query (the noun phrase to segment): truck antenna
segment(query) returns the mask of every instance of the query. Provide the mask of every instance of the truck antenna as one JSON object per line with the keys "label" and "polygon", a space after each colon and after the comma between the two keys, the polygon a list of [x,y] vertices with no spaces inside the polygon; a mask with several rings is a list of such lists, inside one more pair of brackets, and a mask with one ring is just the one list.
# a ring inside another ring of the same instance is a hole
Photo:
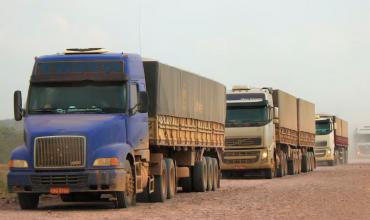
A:
{"label": "truck antenna", "polygon": [[138,26],[139,40],[139,52],[142,57],[142,35],[141,31],[142,33],[141,29],[142,17],[141,19],[142,15],[142,0],[139,0],[139,20],[138,18],[139,22]]}

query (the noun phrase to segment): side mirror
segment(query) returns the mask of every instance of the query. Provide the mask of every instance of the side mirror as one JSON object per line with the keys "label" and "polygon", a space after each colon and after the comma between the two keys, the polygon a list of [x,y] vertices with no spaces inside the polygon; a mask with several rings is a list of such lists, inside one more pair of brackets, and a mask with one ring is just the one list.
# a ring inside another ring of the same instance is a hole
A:
{"label": "side mirror", "polygon": [[146,92],[142,91],[139,93],[139,97],[140,103],[138,107],[138,112],[140,113],[144,113],[148,112],[148,97]]}
{"label": "side mirror", "polygon": [[22,120],[23,115],[22,112],[23,114],[22,105],[22,96],[21,91],[18,90],[14,92],[14,117],[16,121],[18,121]]}

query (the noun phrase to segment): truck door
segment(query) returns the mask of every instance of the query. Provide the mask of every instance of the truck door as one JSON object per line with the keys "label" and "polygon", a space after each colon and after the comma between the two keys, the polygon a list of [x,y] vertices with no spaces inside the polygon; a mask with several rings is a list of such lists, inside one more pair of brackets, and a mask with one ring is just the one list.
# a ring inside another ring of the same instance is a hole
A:
{"label": "truck door", "polygon": [[127,132],[127,136],[128,144],[137,149],[144,148],[148,146],[148,113],[138,113],[138,106],[140,102],[139,97],[139,92],[145,90],[144,85],[137,82],[131,82],[129,87],[130,107],[128,121],[127,125],[128,129]]}

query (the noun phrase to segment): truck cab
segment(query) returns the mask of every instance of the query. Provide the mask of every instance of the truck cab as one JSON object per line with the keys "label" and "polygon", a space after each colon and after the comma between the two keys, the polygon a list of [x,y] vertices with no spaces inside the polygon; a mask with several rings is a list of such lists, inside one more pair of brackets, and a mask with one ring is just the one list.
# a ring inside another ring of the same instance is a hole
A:
{"label": "truck cab", "polygon": [[234,172],[256,171],[259,173],[269,173],[274,167],[275,133],[275,128],[273,120],[274,116],[272,94],[272,90],[266,88],[260,89],[251,89],[240,86],[234,86],[231,92],[227,93],[227,110],[225,134],[225,150],[223,157],[222,169],[225,176]]}
{"label": "truck cab", "polygon": [[327,114],[316,114],[316,127],[315,150],[315,156],[318,163],[321,164],[325,163],[331,166],[339,164],[346,164],[348,161],[348,125],[346,121],[336,116]]}
{"label": "truck cab", "polygon": [[316,128],[315,149],[315,156],[318,163],[324,162],[333,163],[334,159],[335,148],[334,133],[334,126],[335,126],[333,117],[326,117],[318,115],[316,117]]}
{"label": "truck cab", "polygon": [[143,161],[149,161],[148,127],[147,100],[144,73],[142,61],[140,55],[121,53],[111,53],[98,47],[88,49],[70,49],[58,54],[36,57],[30,83],[26,105],[22,106],[22,96],[20,91],[14,92],[14,112],[16,120],[24,120],[24,145],[17,147],[11,154],[9,163],[8,184],[9,192],[17,193],[21,208],[26,209],[36,208],[39,201],[39,196],[43,194],[56,194],[61,195],[63,200],[68,200],[83,193],[90,198],[98,198],[106,194],[114,197],[115,205],[119,207],[125,207],[135,202],[135,155]]}

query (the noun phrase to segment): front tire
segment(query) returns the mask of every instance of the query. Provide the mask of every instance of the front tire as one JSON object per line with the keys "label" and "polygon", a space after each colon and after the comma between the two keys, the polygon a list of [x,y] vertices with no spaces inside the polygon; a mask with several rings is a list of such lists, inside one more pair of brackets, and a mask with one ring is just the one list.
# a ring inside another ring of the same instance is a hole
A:
{"label": "front tire", "polygon": [[28,210],[37,209],[39,202],[39,195],[34,193],[18,193],[18,198],[21,209],[26,210]]}
{"label": "front tire", "polygon": [[127,170],[126,177],[126,187],[124,192],[119,191],[114,193],[116,200],[114,204],[116,208],[129,208],[127,207],[136,205],[136,195],[134,173],[134,169],[131,165],[131,163],[127,160],[126,160],[124,165],[126,172]]}

